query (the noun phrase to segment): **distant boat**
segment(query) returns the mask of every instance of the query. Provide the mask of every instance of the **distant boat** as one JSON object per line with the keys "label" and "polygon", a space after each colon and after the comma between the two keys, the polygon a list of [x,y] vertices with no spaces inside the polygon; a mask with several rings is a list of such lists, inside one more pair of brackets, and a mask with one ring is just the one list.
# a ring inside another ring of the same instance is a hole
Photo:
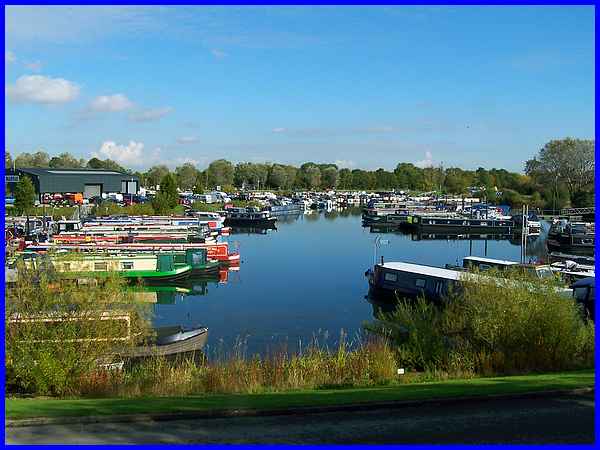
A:
{"label": "distant boat", "polygon": [[262,211],[257,208],[251,207],[245,208],[228,208],[225,212],[226,217],[225,222],[227,225],[236,226],[261,227],[269,227],[274,225],[277,220],[277,218],[271,215],[270,211]]}
{"label": "distant boat", "polygon": [[522,270],[532,274],[541,279],[552,277],[554,274],[558,274],[569,284],[580,279],[595,276],[594,266],[579,265],[571,261],[553,263],[549,265],[545,264],[527,264],[514,261],[489,258],[485,257],[468,256],[463,258],[462,266],[453,266],[447,263],[446,268],[456,270],[477,270],[483,272],[493,269],[504,270]]}
{"label": "distant boat", "polygon": [[594,255],[595,247],[595,223],[573,222],[569,222],[565,220],[561,220],[553,223],[550,228],[546,241],[549,250],[557,250],[559,251]]}
{"label": "distant boat", "polygon": [[498,219],[475,219],[450,215],[444,217],[443,215],[414,215],[409,217],[405,224],[418,230],[423,233],[428,232],[458,230],[464,231],[470,233],[497,233],[506,234],[511,232],[515,227],[515,223],[510,219],[506,219],[502,218]]}

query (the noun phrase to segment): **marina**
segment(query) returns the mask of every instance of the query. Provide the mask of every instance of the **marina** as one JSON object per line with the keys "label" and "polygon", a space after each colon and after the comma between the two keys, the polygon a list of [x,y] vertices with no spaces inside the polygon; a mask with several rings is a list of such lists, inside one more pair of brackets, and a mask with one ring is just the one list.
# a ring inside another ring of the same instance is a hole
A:
{"label": "marina", "polygon": [[[558,272],[565,278],[565,285],[594,276],[592,257],[581,257],[575,262],[571,253],[549,252],[548,231],[557,226],[531,216],[526,220],[533,222],[532,234],[515,233],[519,221],[501,214],[501,210],[478,209],[474,201],[468,208],[468,215],[492,215],[496,218],[468,218],[452,209],[453,202],[413,203],[411,212],[397,213],[406,203],[382,201],[373,196],[358,198],[358,206],[344,207],[348,197],[316,194],[297,198],[293,204],[284,199],[275,215],[272,207],[224,208],[221,213],[188,212],[187,217],[108,217],[58,221],[30,220],[39,229],[49,228],[55,231],[48,242],[29,241],[22,256],[33,265],[38,256],[50,255],[55,268],[72,278],[108,276],[111,270],[130,280],[143,280],[147,287],[137,287],[138,297],[153,305],[153,324],[158,327],[176,323],[191,327],[201,324],[211,330],[206,349],[242,341],[249,352],[266,353],[281,345],[297,348],[314,337],[315,329],[334,342],[341,331],[352,334],[360,333],[362,322],[372,317],[373,291],[385,291],[387,286],[410,297],[425,292],[435,302],[468,270],[513,267],[532,270],[541,277]],[[367,270],[368,283],[357,274],[374,265],[367,260],[369,255],[389,261]],[[397,285],[401,272],[412,288]],[[292,281],[304,280],[301,289],[289,289]],[[397,222],[395,217],[405,217],[407,221]]]}

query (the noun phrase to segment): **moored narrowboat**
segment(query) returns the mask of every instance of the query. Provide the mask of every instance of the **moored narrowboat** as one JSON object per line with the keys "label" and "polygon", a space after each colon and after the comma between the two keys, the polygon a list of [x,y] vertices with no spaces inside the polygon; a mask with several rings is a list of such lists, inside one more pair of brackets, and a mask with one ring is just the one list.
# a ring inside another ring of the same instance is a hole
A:
{"label": "moored narrowboat", "polygon": [[413,215],[404,223],[408,226],[411,226],[421,232],[447,231],[452,230],[463,230],[470,233],[477,233],[481,232],[488,233],[511,233],[515,226],[514,220],[501,218],[477,219],[463,217],[454,217],[450,216],[444,217],[429,215]]}
{"label": "moored narrowboat", "polygon": [[225,212],[226,217],[225,222],[226,225],[237,226],[262,227],[269,227],[274,226],[277,218],[271,215],[270,211],[262,211],[254,207],[248,207],[246,208],[228,208]]}
{"label": "moored narrowboat", "polygon": [[130,280],[141,279],[145,282],[157,282],[181,279],[190,275],[192,268],[189,264],[176,262],[176,254],[160,254],[156,255],[148,254],[109,255],[101,254],[63,255],[42,255],[35,253],[24,253],[17,258],[24,263],[26,268],[36,269],[42,266],[49,266],[63,278],[108,278],[112,273]]}
{"label": "moored narrowboat", "polygon": [[400,262],[390,262],[384,263],[383,261],[366,272],[370,288],[370,294],[378,298],[401,298],[409,298],[413,299],[422,296],[434,302],[441,302],[451,291],[457,287],[459,281],[464,275],[464,271],[446,269],[430,266]]}

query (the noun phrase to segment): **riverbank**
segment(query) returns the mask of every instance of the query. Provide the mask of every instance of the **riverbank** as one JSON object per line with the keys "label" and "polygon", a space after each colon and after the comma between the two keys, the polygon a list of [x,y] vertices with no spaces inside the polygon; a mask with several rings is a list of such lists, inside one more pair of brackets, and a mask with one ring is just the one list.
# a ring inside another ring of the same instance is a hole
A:
{"label": "riverbank", "polygon": [[447,399],[479,398],[489,396],[507,396],[594,388],[595,374],[593,370],[501,377],[462,379],[435,382],[404,384],[379,387],[340,389],[323,389],[282,392],[278,393],[211,395],[176,397],[106,398],[89,399],[5,398],[5,417],[8,424],[15,425],[27,419],[42,418],[53,420],[110,416],[110,421],[133,415],[158,416],[203,414],[207,416],[213,414],[230,415],[257,414],[261,411],[281,412],[299,408],[311,408],[360,405],[365,406],[396,402],[422,402]]}

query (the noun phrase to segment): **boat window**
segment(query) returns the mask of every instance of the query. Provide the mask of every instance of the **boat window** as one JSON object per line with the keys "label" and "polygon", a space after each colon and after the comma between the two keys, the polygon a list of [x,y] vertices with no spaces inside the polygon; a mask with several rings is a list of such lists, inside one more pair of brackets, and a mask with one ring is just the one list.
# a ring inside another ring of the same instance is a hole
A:
{"label": "boat window", "polygon": [[486,271],[484,270],[488,270],[492,268],[492,266],[487,264],[479,264],[478,266],[479,270]]}
{"label": "boat window", "polygon": [[397,280],[397,274],[393,273],[386,272],[384,275],[384,279],[385,281],[389,281],[396,282]]}
{"label": "boat window", "polygon": [[123,270],[132,270],[134,265],[132,261],[125,261],[121,263],[121,265]]}
{"label": "boat window", "polygon": [[424,279],[416,279],[415,282],[415,286],[417,287],[424,288],[426,284],[426,280]]}
{"label": "boat window", "polygon": [[106,271],[107,269],[107,263],[105,262],[95,262],[94,265],[94,270],[97,271]]}

